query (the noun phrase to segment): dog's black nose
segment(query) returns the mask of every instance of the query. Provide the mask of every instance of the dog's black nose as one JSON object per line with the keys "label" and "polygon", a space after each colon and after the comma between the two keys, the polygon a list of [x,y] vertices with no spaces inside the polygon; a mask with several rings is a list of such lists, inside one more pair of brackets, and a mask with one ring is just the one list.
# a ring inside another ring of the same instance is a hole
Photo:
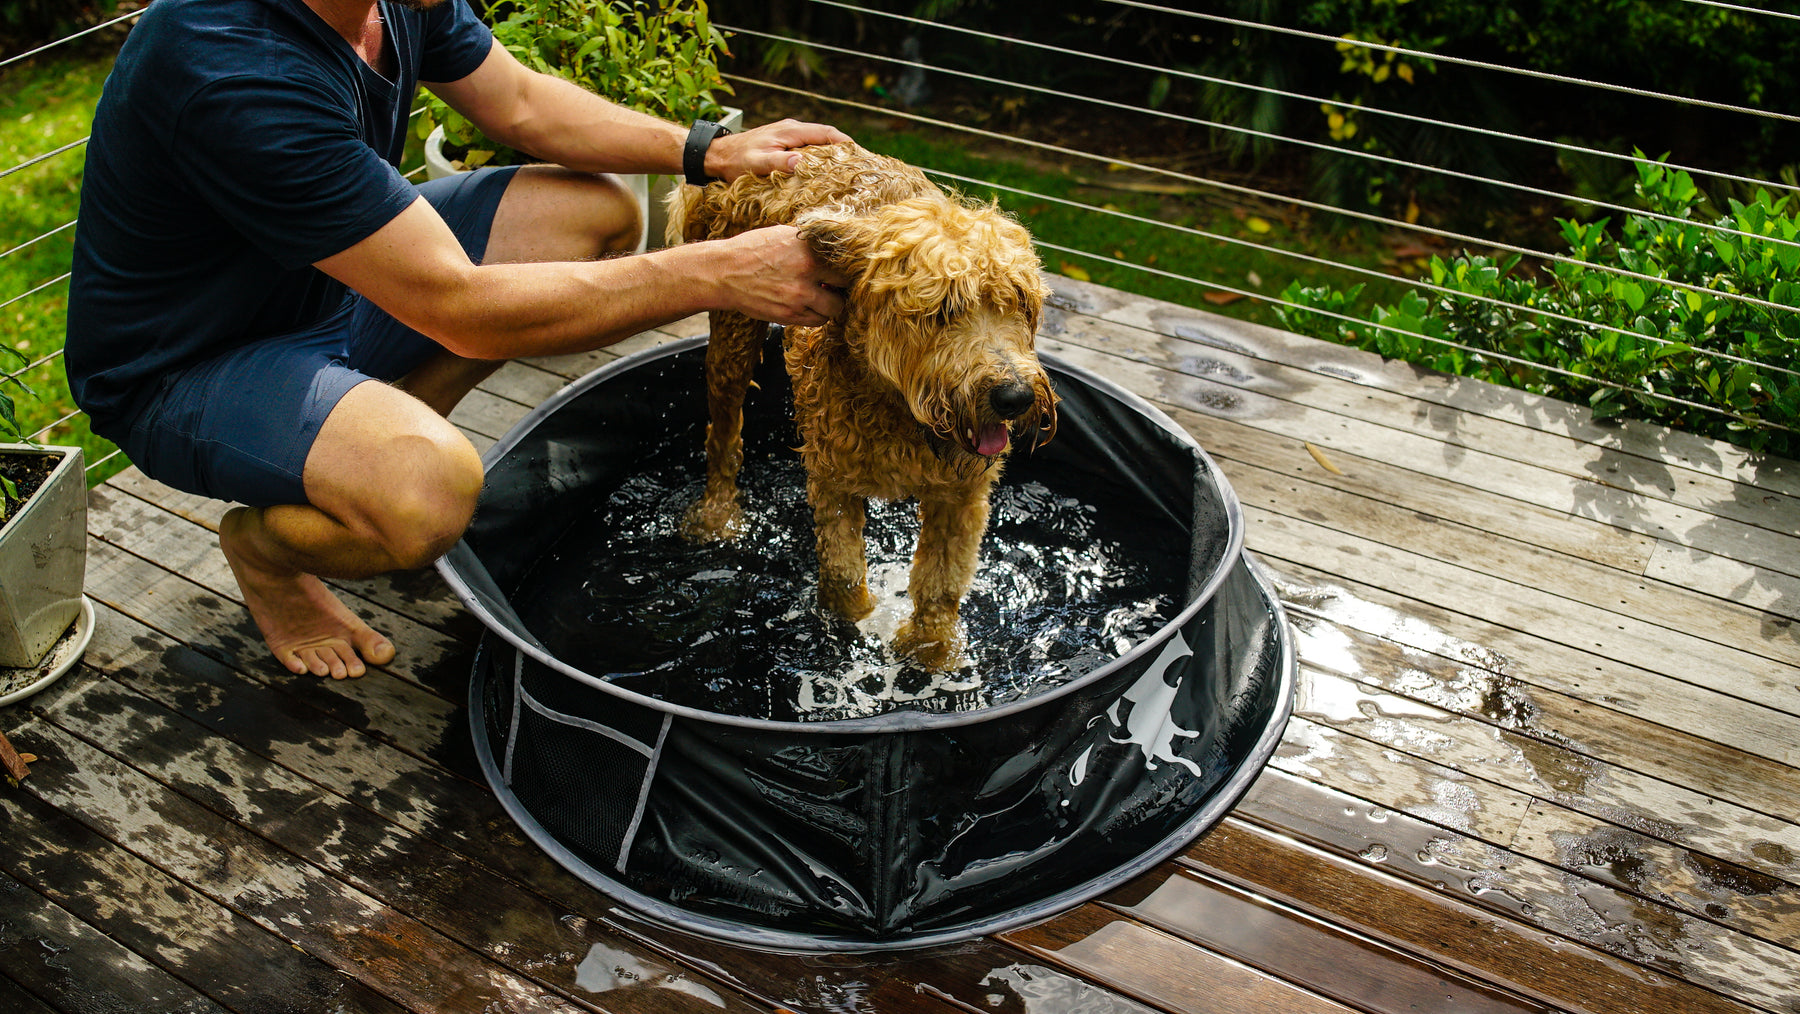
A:
{"label": "dog's black nose", "polygon": [[996,387],[990,392],[989,401],[997,415],[1004,419],[1014,419],[1028,411],[1036,401],[1035,391],[1027,384],[1016,382],[1009,382]]}

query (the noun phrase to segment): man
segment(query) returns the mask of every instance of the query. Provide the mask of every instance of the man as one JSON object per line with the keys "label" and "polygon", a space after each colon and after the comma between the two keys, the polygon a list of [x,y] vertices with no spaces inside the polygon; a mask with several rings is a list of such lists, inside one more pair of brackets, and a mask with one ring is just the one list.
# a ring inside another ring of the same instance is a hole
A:
{"label": "man", "polygon": [[[483,476],[477,452],[443,416],[506,358],[589,350],[705,309],[730,308],[777,323],[818,324],[842,311],[842,283],[787,226],[631,257],[605,256],[634,247],[641,226],[635,203],[611,172],[682,172],[725,178],[791,168],[799,146],[848,140],[831,127],[787,121],[719,138],[625,110],[519,64],[459,0],[154,0],[132,33],[104,90],[88,150],[72,282],[67,358],[72,389],[94,425],[151,476],[182,489],[240,502],[222,520],[219,541],[269,649],[290,671],[344,679],[391,660],[395,646],[348,610],[320,581],[425,566],[454,544],[471,519]],[[557,165],[481,171],[415,187],[394,170],[404,144],[410,103],[421,82],[491,135]]]}

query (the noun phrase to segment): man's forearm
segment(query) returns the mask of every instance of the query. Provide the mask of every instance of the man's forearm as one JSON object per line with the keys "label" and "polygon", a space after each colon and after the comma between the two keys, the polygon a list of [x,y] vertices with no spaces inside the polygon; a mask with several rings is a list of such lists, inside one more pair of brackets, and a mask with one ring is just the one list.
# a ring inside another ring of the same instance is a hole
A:
{"label": "man's forearm", "polygon": [[755,230],[727,239],[686,244],[648,254],[597,261],[475,265],[429,278],[430,292],[412,291],[405,305],[416,309],[416,318],[405,321],[466,358],[495,359],[568,353],[599,348],[703,310],[724,309],[743,313],[753,318],[789,324],[818,325],[842,311],[843,300],[836,288],[846,281],[837,271],[819,263],[792,227],[778,226]]}
{"label": "man's forearm", "polygon": [[713,250],[697,244],[640,256],[581,262],[521,263],[472,266],[465,277],[445,287],[436,300],[427,301],[429,317],[415,325],[453,352],[466,358],[500,359],[569,353],[599,348],[723,303],[718,287],[709,283]]}
{"label": "man's forearm", "polygon": [[618,105],[560,79],[534,74],[523,89],[512,121],[483,127],[493,136],[530,155],[582,172],[679,173],[687,128]]}

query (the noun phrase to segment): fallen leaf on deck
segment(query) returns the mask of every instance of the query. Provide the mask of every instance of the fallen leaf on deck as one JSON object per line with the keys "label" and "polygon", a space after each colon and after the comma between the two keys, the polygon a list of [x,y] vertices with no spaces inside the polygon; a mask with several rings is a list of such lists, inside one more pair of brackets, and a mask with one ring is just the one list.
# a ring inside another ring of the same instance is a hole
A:
{"label": "fallen leaf on deck", "polygon": [[1090,274],[1084,269],[1076,265],[1065,262],[1060,265],[1060,272],[1068,277],[1081,281],[1090,281]]}
{"label": "fallen leaf on deck", "polygon": [[1304,447],[1318,464],[1327,471],[1335,475],[1344,476],[1343,472],[1331,462],[1323,452],[1309,442],[1304,442]]}
{"label": "fallen leaf on deck", "polygon": [[0,767],[15,786],[29,775],[29,770],[25,756],[21,756],[7,739],[4,734],[0,732]]}

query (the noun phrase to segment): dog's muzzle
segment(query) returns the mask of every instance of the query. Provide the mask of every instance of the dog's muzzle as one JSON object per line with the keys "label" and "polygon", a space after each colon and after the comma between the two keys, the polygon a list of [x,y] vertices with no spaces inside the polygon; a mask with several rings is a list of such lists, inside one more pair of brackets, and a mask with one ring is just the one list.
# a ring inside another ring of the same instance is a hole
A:
{"label": "dog's muzzle", "polygon": [[988,400],[996,415],[1005,420],[1013,420],[1024,414],[1032,408],[1036,400],[1036,393],[1030,385],[1018,382],[1009,382],[995,387],[989,392]]}

